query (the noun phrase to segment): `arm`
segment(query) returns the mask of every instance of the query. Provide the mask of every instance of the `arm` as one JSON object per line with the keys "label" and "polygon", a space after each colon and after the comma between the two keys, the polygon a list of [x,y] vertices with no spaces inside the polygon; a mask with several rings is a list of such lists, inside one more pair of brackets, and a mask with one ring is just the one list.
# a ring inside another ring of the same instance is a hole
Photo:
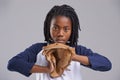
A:
{"label": "arm", "polygon": [[73,60],[78,61],[83,65],[87,67],[91,68],[95,70],[102,71],[107,71],[111,69],[112,65],[110,61],[109,61],[107,57],[106,59],[106,57],[101,55],[97,53],[92,52],[91,50],[86,48],[86,47],[81,46],[77,46],[76,50],[77,48],[76,52],[78,53],[73,57]]}
{"label": "arm", "polygon": [[50,73],[54,70],[54,66],[53,65],[49,63],[49,65],[48,66],[44,66],[34,65],[30,71],[30,73]]}
{"label": "arm", "polygon": [[88,57],[86,56],[76,54],[72,56],[72,60],[75,61],[77,61],[86,66],[90,66],[90,63]]}
{"label": "arm", "polygon": [[49,69],[48,68],[44,66],[34,65],[30,71],[30,73],[48,73],[49,71]]}
{"label": "arm", "polygon": [[11,71],[15,71],[20,73],[26,76],[29,76],[31,73],[30,72],[34,65],[36,61],[36,57],[40,50],[42,49],[43,45],[46,45],[42,43],[38,43],[36,44],[35,44],[28,48],[26,50],[15,56],[11,59],[9,60],[7,68]]}

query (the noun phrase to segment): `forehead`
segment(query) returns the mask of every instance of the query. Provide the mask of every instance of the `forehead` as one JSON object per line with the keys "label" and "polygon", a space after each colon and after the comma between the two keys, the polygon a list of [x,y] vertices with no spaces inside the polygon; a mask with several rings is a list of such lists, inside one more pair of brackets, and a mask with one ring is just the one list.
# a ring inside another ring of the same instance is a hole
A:
{"label": "forehead", "polygon": [[53,17],[51,23],[56,24],[70,24],[71,26],[71,19],[69,17],[63,16],[55,16],[57,17]]}

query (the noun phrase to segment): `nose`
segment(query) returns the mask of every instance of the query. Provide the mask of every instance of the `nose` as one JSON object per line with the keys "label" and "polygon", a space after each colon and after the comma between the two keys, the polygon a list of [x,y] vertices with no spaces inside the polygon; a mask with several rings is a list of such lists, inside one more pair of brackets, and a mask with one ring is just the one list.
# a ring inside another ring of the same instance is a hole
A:
{"label": "nose", "polygon": [[64,36],[64,32],[62,29],[60,31],[59,29],[58,36]]}

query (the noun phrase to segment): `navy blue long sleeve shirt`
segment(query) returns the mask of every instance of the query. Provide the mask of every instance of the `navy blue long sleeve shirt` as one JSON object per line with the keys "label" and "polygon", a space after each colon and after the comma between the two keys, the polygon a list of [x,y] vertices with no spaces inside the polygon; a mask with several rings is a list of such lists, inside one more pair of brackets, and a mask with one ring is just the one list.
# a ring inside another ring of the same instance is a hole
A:
{"label": "navy blue long sleeve shirt", "polygon": [[[36,61],[37,54],[42,50],[42,47],[47,45],[47,43],[38,43],[34,44],[28,48],[24,50],[24,51],[18,54],[9,60],[7,68],[9,69],[7,70],[14,71],[15,71],[20,73],[26,76],[30,76],[31,75],[30,71],[34,65]],[[85,66],[88,67],[94,70],[103,71],[107,71],[111,69],[112,65],[110,61],[105,57],[97,53],[92,52],[91,50],[86,48],[86,47],[79,45],[76,47],[76,52],[78,55],[82,55],[87,56],[90,62],[90,66]]]}

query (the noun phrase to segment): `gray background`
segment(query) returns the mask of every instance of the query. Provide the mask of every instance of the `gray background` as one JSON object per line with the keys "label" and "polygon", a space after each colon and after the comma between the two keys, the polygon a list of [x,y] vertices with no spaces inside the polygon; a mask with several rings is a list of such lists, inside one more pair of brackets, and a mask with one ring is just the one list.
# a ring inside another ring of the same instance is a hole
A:
{"label": "gray background", "polygon": [[83,80],[120,80],[120,64],[119,60],[120,54],[119,52],[120,48],[120,31],[119,33],[120,25],[120,0],[0,0],[0,80],[35,80],[35,74],[31,75],[29,78],[22,75],[16,72],[12,72],[7,70],[7,64],[9,59],[25,49],[26,48],[37,42],[42,42],[44,41],[43,30],[43,24],[45,17],[47,13],[54,5],[59,4],[66,4],[64,3],[71,5],[76,11],[79,17],[82,31],[80,33],[79,44],[86,46],[94,51],[107,57],[111,60],[113,66],[112,70],[105,72],[101,72],[92,70],[88,68],[82,66],[81,68],[81,72],[83,77]]}

